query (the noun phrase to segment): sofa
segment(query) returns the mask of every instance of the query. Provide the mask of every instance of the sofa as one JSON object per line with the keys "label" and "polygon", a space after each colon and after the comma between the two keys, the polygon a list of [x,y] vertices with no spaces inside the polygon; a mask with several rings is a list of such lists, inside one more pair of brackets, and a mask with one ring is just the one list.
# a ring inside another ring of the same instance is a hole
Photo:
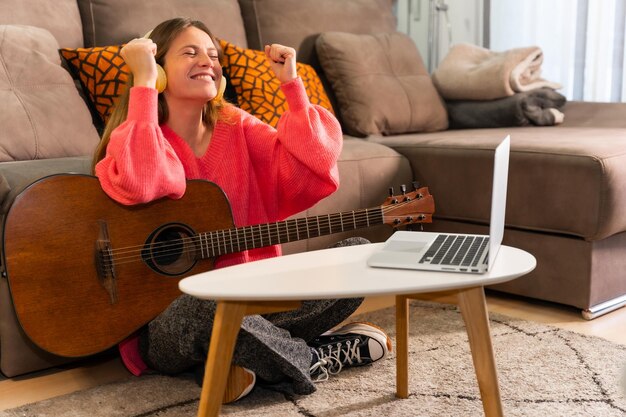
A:
{"label": "sofa", "polygon": [[[257,51],[266,43],[290,44],[298,50],[298,61],[314,69],[326,95],[323,101],[336,113],[346,135],[339,165],[341,184],[338,191],[299,216],[311,216],[379,206],[388,196],[390,186],[398,193],[403,183],[409,186],[414,181],[429,187],[437,202],[433,224],[424,224],[424,230],[487,233],[494,147],[505,135],[512,135],[505,242],[535,254],[538,268],[527,276],[492,288],[499,291],[579,308],[589,318],[623,305],[626,292],[626,232],[626,216],[620,215],[626,204],[626,104],[569,102],[564,109],[565,121],[561,126],[458,130],[449,130],[444,102],[438,95],[414,45],[397,32],[392,0],[66,0],[0,0],[0,121],[0,196],[3,217],[14,199],[27,186],[41,177],[58,173],[90,173],[91,153],[97,144],[108,97],[104,91],[95,102],[88,87],[68,61],[56,55],[59,48],[69,49],[114,46],[143,35],[161,21],[174,16],[188,16],[204,21],[217,37],[243,50]],[[8,378],[77,360],[42,351],[21,329],[12,302],[4,256],[0,281],[0,370]],[[374,241],[384,241],[394,230],[382,225],[284,244],[284,253],[319,249],[347,236],[360,235]],[[21,47],[34,52],[33,59],[47,59],[46,70],[27,61],[18,64]],[[237,105],[237,80],[233,72],[230,93]],[[90,62],[83,62],[83,71],[90,72]],[[54,93],[63,90],[62,99]]]}

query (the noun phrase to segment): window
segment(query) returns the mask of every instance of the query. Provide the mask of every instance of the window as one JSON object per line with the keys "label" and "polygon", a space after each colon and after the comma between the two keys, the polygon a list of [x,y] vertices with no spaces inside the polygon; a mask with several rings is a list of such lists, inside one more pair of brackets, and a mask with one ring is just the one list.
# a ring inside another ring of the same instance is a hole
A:
{"label": "window", "polygon": [[570,100],[613,102],[626,101],[626,84],[624,80],[624,36],[626,16],[625,0],[490,0],[489,48],[495,51],[500,51],[518,47],[537,45],[544,51],[544,61],[542,67],[542,78],[563,84],[562,93]]}

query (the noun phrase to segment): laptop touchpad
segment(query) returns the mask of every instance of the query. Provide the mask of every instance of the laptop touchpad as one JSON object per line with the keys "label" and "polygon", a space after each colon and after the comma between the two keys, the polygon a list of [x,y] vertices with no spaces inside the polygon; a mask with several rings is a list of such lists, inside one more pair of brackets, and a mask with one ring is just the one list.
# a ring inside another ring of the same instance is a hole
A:
{"label": "laptop touchpad", "polygon": [[397,241],[389,241],[384,248],[385,251],[402,252],[406,252],[415,253],[419,252],[426,246],[426,242],[419,242]]}

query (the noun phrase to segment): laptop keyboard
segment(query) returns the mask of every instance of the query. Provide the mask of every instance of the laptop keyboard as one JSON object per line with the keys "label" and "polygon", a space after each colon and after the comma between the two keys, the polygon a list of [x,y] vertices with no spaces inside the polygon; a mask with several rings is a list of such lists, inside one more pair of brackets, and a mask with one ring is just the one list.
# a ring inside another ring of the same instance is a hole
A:
{"label": "laptop keyboard", "polygon": [[420,260],[419,263],[437,264],[473,267],[477,266],[483,252],[487,247],[489,238],[485,236],[477,236],[439,235],[427,251]]}

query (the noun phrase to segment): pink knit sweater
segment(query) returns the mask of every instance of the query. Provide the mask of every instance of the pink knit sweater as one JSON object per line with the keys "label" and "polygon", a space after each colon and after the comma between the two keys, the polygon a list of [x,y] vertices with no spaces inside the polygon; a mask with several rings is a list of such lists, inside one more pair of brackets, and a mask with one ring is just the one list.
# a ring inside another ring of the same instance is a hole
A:
{"label": "pink knit sweater", "polygon": [[[166,125],[158,125],[157,106],[157,90],[145,87],[131,87],[128,118],[112,133],[105,157],[96,165],[96,173],[103,189],[110,197],[123,204],[138,204],[164,197],[179,198],[185,193],[186,179],[207,179],[220,186],[230,201],[235,225],[239,227],[255,224],[278,221],[308,208],[337,189],[339,180],[336,162],[342,148],[342,134],[337,119],[325,109],[310,104],[301,79],[281,85],[290,109],[282,115],[277,130],[234,106],[227,106],[216,125],[207,151],[201,158],[196,157],[186,142]],[[280,247],[276,245],[224,256],[216,260],[215,268],[281,255]],[[138,375],[147,368],[139,356],[137,340],[132,338],[119,345],[122,359],[131,372]]]}

